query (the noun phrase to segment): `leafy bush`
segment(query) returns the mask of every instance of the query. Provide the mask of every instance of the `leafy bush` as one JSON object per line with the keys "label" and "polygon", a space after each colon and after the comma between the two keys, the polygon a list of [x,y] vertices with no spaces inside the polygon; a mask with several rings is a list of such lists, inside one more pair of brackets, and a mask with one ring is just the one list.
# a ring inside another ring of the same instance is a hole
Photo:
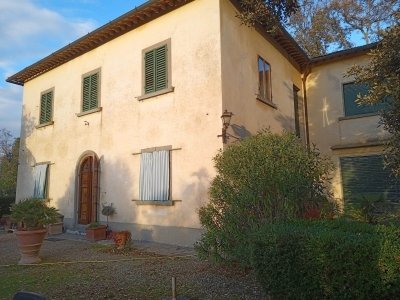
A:
{"label": "leafy bush", "polygon": [[57,221],[60,216],[57,209],[53,207],[48,207],[43,199],[32,198],[28,198],[12,205],[11,210],[11,214],[12,218],[18,222],[22,222],[25,229],[27,230],[41,228],[45,225],[53,223]]}
{"label": "leafy bush", "polygon": [[377,198],[375,197],[362,196],[356,201],[346,203],[344,212],[346,217],[354,220],[366,222],[373,224],[400,224],[400,211],[397,203],[394,203],[384,199],[383,194]]}
{"label": "leafy bush", "polygon": [[6,215],[10,214],[10,207],[15,201],[15,196],[0,196],[0,218],[2,215]]}
{"label": "leafy bush", "polygon": [[327,159],[321,157],[316,149],[307,150],[296,136],[290,133],[273,134],[269,130],[265,130],[236,144],[231,145],[225,151],[218,153],[214,159],[217,175],[211,183],[209,203],[200,209],[199,213],[201,224],[206,230],[196,248],[200,256],[226,260],[235,259],[245,264],[249,264],[248,234],[263,224],[269,223],[279,220],[289,220],[303,216],[308,209],[318,207],[328,202],[329,196],[326,186],[327,175],[331,169],[332,165]]}
{"label": "leafy bush", "polygon": [[392,299],[400,297],[400,229],[396,227],[380,225],[376,226],[360,222],[341,220],[326,220],[324,221],[280,223],[264,226],[253,236],[251,260],[259,281],[267,293],[276,298],[291,299]]}

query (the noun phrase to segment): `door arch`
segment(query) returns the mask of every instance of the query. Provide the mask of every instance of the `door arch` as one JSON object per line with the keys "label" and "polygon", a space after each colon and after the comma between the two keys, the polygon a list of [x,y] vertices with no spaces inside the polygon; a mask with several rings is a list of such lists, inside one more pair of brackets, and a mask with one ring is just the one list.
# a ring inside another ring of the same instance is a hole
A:
{"label": "door arch", "polygon": [[99,160],[96,154],[92,150],[84,153],[78,163],[77,182],[77,224],[85,225],[98,221],[99,189],[99,177],[100,171]]}

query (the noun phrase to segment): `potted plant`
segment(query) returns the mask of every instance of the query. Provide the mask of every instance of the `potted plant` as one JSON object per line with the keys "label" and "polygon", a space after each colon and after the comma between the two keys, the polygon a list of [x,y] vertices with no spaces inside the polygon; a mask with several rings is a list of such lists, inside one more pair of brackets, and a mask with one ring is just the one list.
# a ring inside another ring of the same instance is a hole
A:
{"label": "potted plant", "polygon": [[106,239],[106,229],[107,229],[106,225],[103,225],[96,222],[91,222],[86,228],[86,239],[93,242],[95,241],[102,240]]}
{"label": "potted plant", "polygon": [[40,262],[40,259],[38,255],[45,236],[47,231],[45,225],[50,224],[55,222],[59,216],[58,211],[56,208],[48,206],[43,199],[31,198],[27,198],[11,206],[11,217],[19,224],[15,233],[17,237],[21,255],[21,258],[18,264],[31,264]]}
{"label": "potted plant", "polygon": [[115,208],[113,207],[113,203],[109,204],[111,205],[106,205],[105,203],[103,204],[102,205],[102,212],[101,210],[102,215],[106,216],[106,222],[107,226],[106,235],[108,239],[111,235],[111,230],[109,228],[108,220],[109,216],[112,216],[115,212]]}
{"label": "potted plant", "polygon": [[124,231],[118,231],[113,233],[113,239],[117,250],[129,249],[130,248],[131,240],[131,232],[126,230],[122,230]]}

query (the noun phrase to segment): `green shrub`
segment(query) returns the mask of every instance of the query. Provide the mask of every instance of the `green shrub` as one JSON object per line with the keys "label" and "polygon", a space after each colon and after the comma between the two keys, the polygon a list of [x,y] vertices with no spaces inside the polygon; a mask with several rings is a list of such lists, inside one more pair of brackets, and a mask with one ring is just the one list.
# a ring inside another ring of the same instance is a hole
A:
{"label": "green shrub", "polygon": [[200,209],[199,214],[200,220],[205,232],[196,247],[200,257],[209,257],[225,260],[237,260],[246,265],[249,261],[248,237],[251,232],[263,224],[269,223],[279,220],[289,220],[303,216],[306,210],[312,207],[321,207],[327,203],[330,196],[326,189],[327,175],[333,166],[329,161],[322,157],[316,149],[307,150],[299,139],[292,133],[274,134],[266,130],[256,135],[229,146],[225,151],[219,153],[214,159],[217,175],[212,181],[209,193],[210,197],[209,203]]}
{"label": "green shrub", "polygon": [[24,229],[31,230],[41,228],[45,225],[53,223],[57,221],[60,216],[56,208],[47,206],[47,205],[43,199],[32,198],[28,198],[12,205],[11,210],[11,217],[18,222],[22,222]]}
{"label": "green shrub", "polygon": [[15,201],[15,196],[0,196],[0,217],[3,215],[9,215],[10,213],[10,207]]}
{"label": "green shrub", "polygon": [[264,226],[253,235],[251,260],[259,281],[266,292],[279,299],[392,299],[400,297],[400,231],[397,227],[380,225],[376,226],[360,222],[341,220],[327,220],[323,221],[279,223]]}

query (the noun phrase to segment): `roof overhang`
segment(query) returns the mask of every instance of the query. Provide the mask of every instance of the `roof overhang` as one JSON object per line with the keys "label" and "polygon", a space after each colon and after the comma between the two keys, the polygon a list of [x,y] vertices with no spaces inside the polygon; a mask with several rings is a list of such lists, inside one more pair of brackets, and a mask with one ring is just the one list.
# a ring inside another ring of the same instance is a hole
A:
{"label": "roof overhang", "polygon": [[337,61],[354,57],[367,54],[370,50],[375,49],[378,45],[378,43],[372,43],[365,45],[361,46],[343,50],[334,52],[326,55],[315,57],[311,59],[311,65],[312,67],[322,65],[327,63],[331,63]]}
{"label": "roof overhang", "polygon": [[149,1],[112,21],[93,31],[73,42],[15,74],[7,78],[7,82],[13,83],[19,85],[23,85],[27,82],[75,58],[100,46],[134,29],[186,4],[194,0],[149,0]]}

